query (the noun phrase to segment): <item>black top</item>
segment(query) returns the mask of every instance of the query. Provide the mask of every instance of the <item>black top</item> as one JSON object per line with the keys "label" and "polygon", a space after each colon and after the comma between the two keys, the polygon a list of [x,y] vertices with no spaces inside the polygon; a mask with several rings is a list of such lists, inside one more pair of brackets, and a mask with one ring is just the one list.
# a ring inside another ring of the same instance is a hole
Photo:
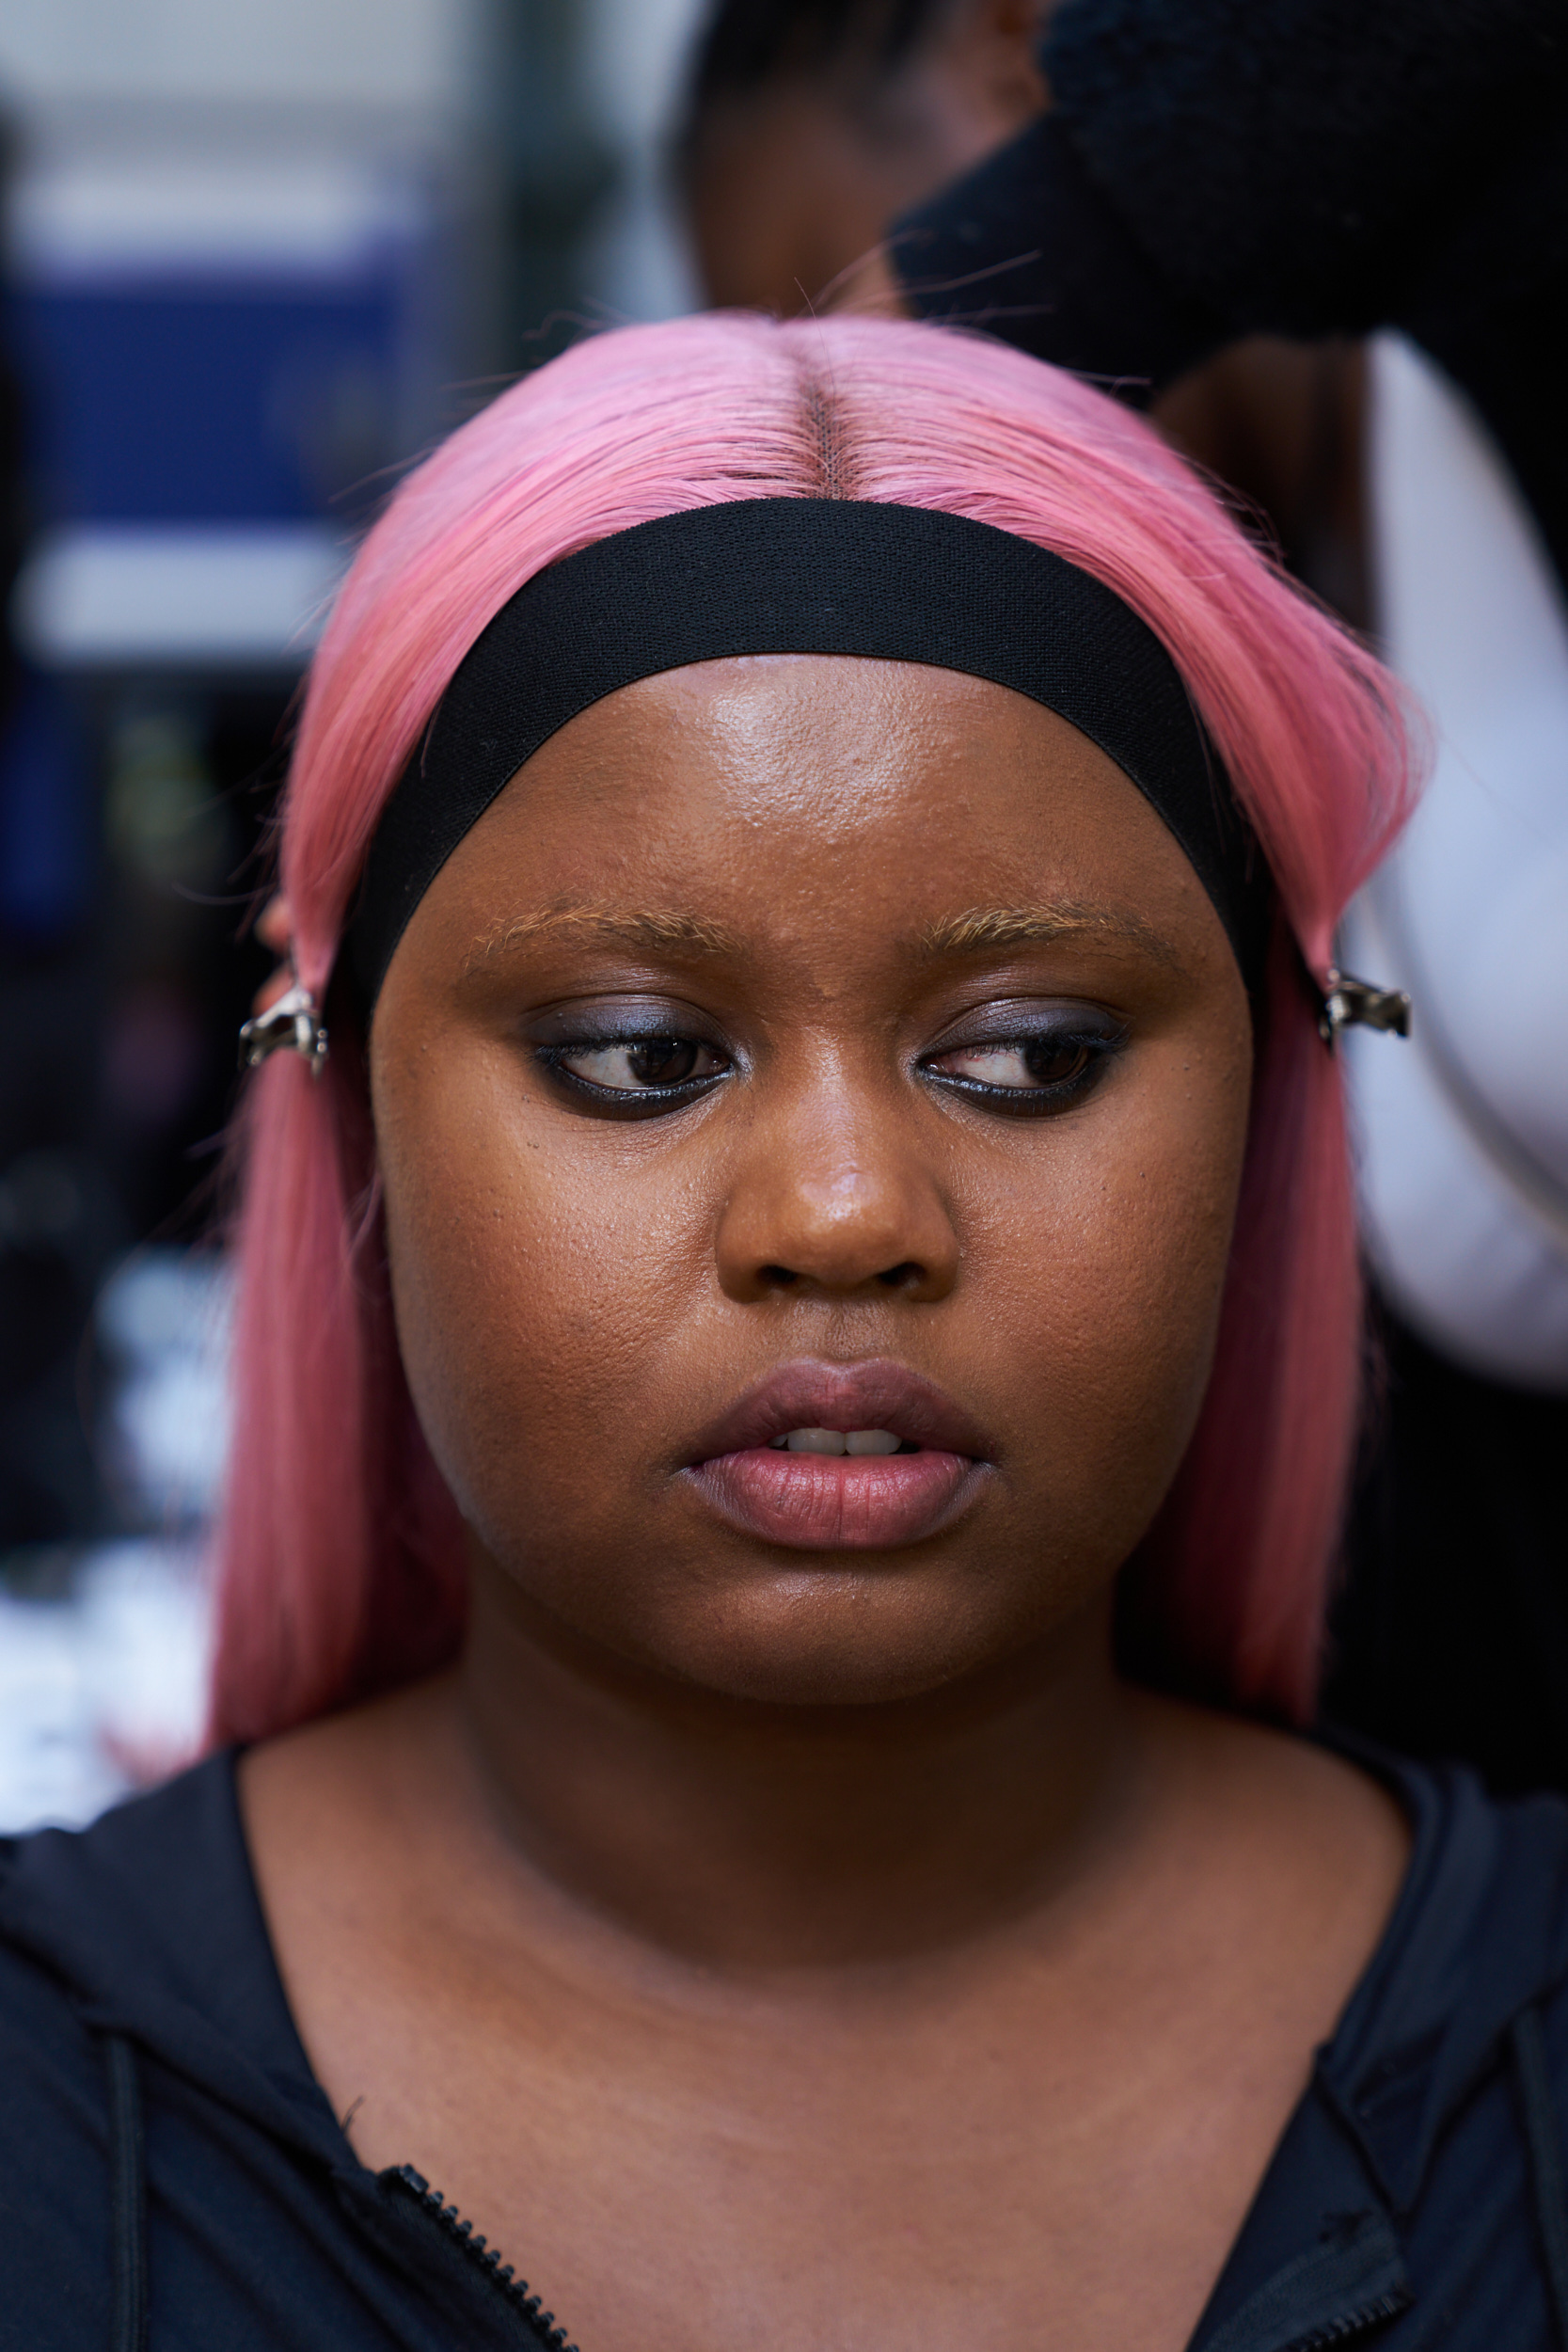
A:
{"label": "black top", "polygon": [[967,318],[1053,362],[1115,379],[1133,398],[1168,383],[1226,342],[1260,330],[1307,339],[1395,325],[1419,342],[1479,403],[1535,510],[1560,569],[1568,578],[1568,437],[1561,432],[1558,343],[1568,289],[1568,21],[1560,0],[1068,0],[1052,20],[1044,58],[1055,109],[991,160],[900,222],[895,255],[915,307],[928,315]]}
{"label": "black top", "polygon": [[[131,2352],[149,2338],[156,2352],[476,2352],[562,2344],[562,2333],[414,2173],[361,2167],[310,2072],[284,2000],[247,1860],[230,1756],[220,1756],[79,1834],[49,1832],[0,1846],[0,2344],[14,2352]],[[1568,1806],[1551,1797],[1492,1804],[1467,1774],[1375,1762],[1413,1820],[1414,1857],[1389,1928],[1317,2064],[1194,2340],[1192,2352],[1290,2352],[1365,2341],[1389,2352],[1548,2352],[1568,2343],[1568,2236],[1560,2118],[1568,2093]],[[548,2249],[509,2249],[528,2267]]]}

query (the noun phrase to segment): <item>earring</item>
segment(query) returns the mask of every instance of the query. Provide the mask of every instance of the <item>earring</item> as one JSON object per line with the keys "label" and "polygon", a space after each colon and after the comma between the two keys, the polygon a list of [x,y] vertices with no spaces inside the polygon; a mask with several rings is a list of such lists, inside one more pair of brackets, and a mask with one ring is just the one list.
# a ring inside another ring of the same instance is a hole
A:
{"label": "earring", "polygon": [[328,1053],[328,1036],[312,992],[296,982],[267,1010],[245,1022],[239,1032],[241,1068],[256,1068],[277,1050],[293,1051],[305,1059],[313,1075],[318,1078]]}
{"label": "earring", "polygon": [[1340,1031],[1354,1025],[1408,1038],[1411,1034],[1412,998],[1405,991],[1382,989],[1330,967],[1326,973],[1318,1022],[1319,1033],[1331,1051]]}

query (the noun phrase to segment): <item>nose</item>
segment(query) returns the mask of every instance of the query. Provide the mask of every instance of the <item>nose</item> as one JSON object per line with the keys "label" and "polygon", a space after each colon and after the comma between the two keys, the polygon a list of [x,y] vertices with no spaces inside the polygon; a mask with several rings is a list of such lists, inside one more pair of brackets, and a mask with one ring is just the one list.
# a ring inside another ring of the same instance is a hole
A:
{"label": "nose", "polygon": [[777,1104],[752,1127],[720,1218],[716,1245],[719,1278],[727,1296],[747,1303],[786,1293],[838,1298],[902,1296],[912,1301],[935,1301],[947,1295],[957,1279],[960,1242],[935,1167],[921,1148],[916,1124],[895,1102],[857,1096],[842,1073],[829,1073],[811,1088]]}

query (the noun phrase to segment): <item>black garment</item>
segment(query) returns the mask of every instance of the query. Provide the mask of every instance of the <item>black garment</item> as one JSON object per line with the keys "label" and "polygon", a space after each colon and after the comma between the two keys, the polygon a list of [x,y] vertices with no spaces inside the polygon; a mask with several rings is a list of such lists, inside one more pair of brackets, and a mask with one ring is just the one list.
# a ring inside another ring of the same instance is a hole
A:
{"label": "black garment", "polygon": [[1449,1363],[1386,1311],[1380,1325],[1386,1399],[1372,1427],[1350,1522],[1345,1582],[1335,1614],[1323,1709],[1331,1720],[1418,1756],[1464,1756],[1480,1764],[1495,1794],[1568,1785],[1568,1397],[1537,1394],[1482,1378]]}
{"label": "black garment", "polygon": [[1559,339],[1568,287],[1568,18],[1560,0],[1068,0],[1053,19],[1043,56],[1055,110],[969,176],[897,223],[895,256],[913,306],[927,315],[967,318],[1046,359],[1113,379],[1132,398],[1164,386],[1224,344],[1258,331],[1309,339],[1398,326],[1421,343],[1475,400],[1514,469],[1563,576],[1568,579],[1568,435],[1562,434]]}
{"label": "black garment", "polygon": [[[361,2168],[309,2069],[285,2004],[248,1867],[229,1757],[220,1757],[79,1835],[47,1832],[0,1850],[0,2347],[26,2352],[132,2352],[149,2325],[152,2352],[460,2352],[561,2344],[561,2336],[414,2175]],[[1414,1859],[1392,1920],[1287,2130],[1196,2336],[1192,2352],[1289,2352],[1365,2342],[1387,2352],[1560,2352],[1568,2346],[1568,2232],[1560,2120],[1568,2095],[1568,1807],[1552,1798],[1493,1805],[1466,1774],[1377,1764],[1413,1819]]]}

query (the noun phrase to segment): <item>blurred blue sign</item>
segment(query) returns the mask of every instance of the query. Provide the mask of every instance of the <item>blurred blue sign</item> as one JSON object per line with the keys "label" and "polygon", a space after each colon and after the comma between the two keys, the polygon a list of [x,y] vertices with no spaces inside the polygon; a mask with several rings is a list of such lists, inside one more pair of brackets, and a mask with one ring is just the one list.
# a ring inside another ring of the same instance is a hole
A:
{"label": "blurred blue sign", "polygon": [[35,402],[39,472],[55,520],[173,521],[317,517],[388,460],[398,410],[400,344],[407,305],[402,273],[388,270],[338,284],[189,282],[32,289],[20,301],[16,347]]}
{"label": "blurred blue sign", "polygon": [[10,341],[28,395],[41,533],[19,592],[18,630],[34,658],[47,666],[182,665],[236,668],[298,665],[312,634],[310,623],[388,466],[412,452],[431,429],[434,389],[448,372],[443,223],[416,183],[370,167],[207,162],[59,175],[19,190]]}

